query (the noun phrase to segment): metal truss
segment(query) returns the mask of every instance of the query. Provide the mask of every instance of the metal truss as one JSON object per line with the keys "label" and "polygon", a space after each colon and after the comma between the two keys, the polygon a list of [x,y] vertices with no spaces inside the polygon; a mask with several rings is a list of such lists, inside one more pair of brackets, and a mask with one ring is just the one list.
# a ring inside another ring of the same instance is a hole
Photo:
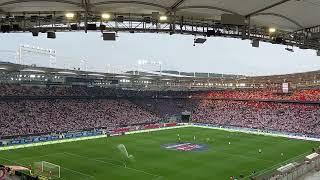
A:
{"label": "metal truss", "polygon": [[[90,5],[87,1],[89,0],[84,0],[83,6],[85,6],[83,11],[75,12],[75,17],[72,19],[66,19],[64,12],[44,12],[12,13],[9,15],[0,19],[0,25],[8,25],[12,27],[14,26],[17,28],[11,28],[11,31],[22,32],[37,30],[41,32],[52,31],[79,31],[83,30],[87,32],[88,24],[97,24],[97,30],[102,32],[105,31],[140,33],[166,33],[173,34],[177,33],[182,34],[188,34],[198,36],[217,36],[256,40],[290,46],[294,46],[305,49],[311,49],[320,50],[320,39],[310,35],[312,33],[318,33],[320,29],[319,27],[314,27],[293,32],[289,32],[278,30],[276,33],[270,34],[267,27],[257,26],[251,26],[248,24],[244,26],[228,25],[224,25],[219,21],[211,19],[204,19],[182,16],[178,16],[174,14],[169,14],[167,21],[161,21],[152,14],[140,14],[120,13],[114,14],[107,20],[102,19],[100,13],[90,11]],[[302,28],[300,24],[290,19],[277,14],[263,13],[258,13],[251,16],[270,15],[281,17]],[[176,9],[180,9],[177,5],[172,7]],[[213,35],[208,33],[214,31]],[[70,25],[76,25],[76,27]]]}

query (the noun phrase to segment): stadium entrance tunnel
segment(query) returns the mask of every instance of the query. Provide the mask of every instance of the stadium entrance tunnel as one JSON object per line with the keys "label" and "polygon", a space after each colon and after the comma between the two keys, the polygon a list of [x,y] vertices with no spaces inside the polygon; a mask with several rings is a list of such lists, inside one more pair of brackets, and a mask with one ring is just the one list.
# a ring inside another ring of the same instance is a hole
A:
{"label": "stadium entrance tunnel", "polygon": [[179,151],[186,152],[194,152],[207,151],[209,148],[209,146],[205,144],[199,144],[187,142],[182,142],[180,143],[176,143],[164,144],[160,146],[163,148],[169,150]]}

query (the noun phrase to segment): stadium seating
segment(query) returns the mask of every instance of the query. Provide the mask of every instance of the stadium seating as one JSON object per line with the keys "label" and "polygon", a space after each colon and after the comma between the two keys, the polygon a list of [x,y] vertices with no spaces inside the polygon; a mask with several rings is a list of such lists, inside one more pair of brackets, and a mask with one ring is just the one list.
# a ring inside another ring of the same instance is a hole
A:
{"label": "stadium seating", "polygon": [[201,123],[209,123],[217,125],[241,127],[312,135],[320,134],[320,89],[306,89],[294,91],[288,95],[276,94],[271,91],[259,89],[243,90],[232,90],[200,92],[173,92],[131,91],[112,88],[101,88],[97,87],[91,88],[79,86],[75,87],[37,87],[2,84],[0,87],[0,119],[0,138],[6,136],[16,136],[45,133],[80,130],[85,129],[105,127],[110,128],[135,124],[159,122],[161,120],[174,116],[178,116],[185,111],[191,112],[193,121]]}
{"label": "stadium seating", "polygon": [[320,101],[320,89],[304,89],[294,90],[288,94],[280,94],[268,89],[257,89],[235,90],[220,90],[199,92],[173,91],[136,91],[124,90],[112,88],[88,87],[81,86],[73,87],[60,86],[44,87],[24,86],[8,84],[0,84],[0,97],[13,96],[52,96],[56,97],[67,96],[99,96],[126,97],[168,97],[166,96],[175,97],[187,97],[191,96],[205,98],[228,99],[256,100],[278,100],[301,101]]}
{"label": "stadium seating", "polygon": [[86,129],[92,128],[105,127],[111,128],[113,127],[141,123],[155,122],[159,120],[157,117],[130,102],[126,100],[73,100],[70,99],[66,100],[30,100],[4,101],[0,102],[0,136],[16,136],[30,134],[61,132]]}
{"label": "stadium seating", "polygon": [[320,89],[307,89],[295,90],[288,94],[286,94],[276,93],[270,90],[260,89],[252,89],[250,90],[233,90],[215,91],[211,91],[207,93],[201,95],[211,98],[232,99],[246,99],[251,100],[249,99],[260,100],[281,100],[302,101],[320,101]]}
{"label": "stadium seating", "polygon": [[262,102],[231,101],[219,100],[202,100],[199,105],[195,110],[193,114],[193,119],[197,122],[210,123],[218,125],[240,127],[285,132],[296,133],[311,134],[315,135],[320,133],[320,109],[319,105],[311,105],[292,103]]}

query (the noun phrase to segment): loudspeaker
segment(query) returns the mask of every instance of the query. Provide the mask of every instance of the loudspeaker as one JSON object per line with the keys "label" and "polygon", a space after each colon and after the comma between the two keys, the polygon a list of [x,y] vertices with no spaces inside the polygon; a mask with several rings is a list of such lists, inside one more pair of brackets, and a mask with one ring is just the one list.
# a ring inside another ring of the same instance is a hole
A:
{"label": "loudspeaker", "polygon": [[97,30],[97,28],[96,24],[87,24],[87,30]]}
{"label": "loudspeaker", "polygon": [[116,39],[116,33],[112,32],[113,33],[107,32],[105,33],[103,33],[103,40],[108,41],[115,41]]}
{"label": "loudspeaker", "polygon": [[70,25],[71,29],[72,30],[78,30],[78,25],[76,24],[72,24]]}
{"label": "loudspeaker", "polygon": [[37,37],[39,35],[39,31],[37,30],[32,30],[31,33],[32,31],[32,36]]}
{"label": "loudspeaker", "polygon": [[254,47],[258,48],[259,46],[259,40],[255,39],[253,39],[252,42],[252,47]]}
{"label": "loudspeaker", "polygon": [[56,37],[56,33],[53,31],[48,31],[47,34],[47,38],[51,39],[55,39]]}
{"label": "loudspeaker", "polygon": [[204,38],[196,38],[194,41],[194,43],[201,44],[205,43],[206,41],[206,39]]}

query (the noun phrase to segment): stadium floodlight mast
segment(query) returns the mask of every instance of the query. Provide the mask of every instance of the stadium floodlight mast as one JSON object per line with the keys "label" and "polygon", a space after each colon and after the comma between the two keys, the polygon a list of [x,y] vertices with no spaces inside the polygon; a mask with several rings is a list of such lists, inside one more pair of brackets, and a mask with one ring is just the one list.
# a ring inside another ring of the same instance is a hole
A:
{"label": "stadium floodlight mast", "polygon": [[[143,60],[139,60],[138,63],[139,69],[141,69],[139,68],[145,65],[147,65],[158,66],[159,68],[160,76],[162,76],[162,62],[160,61],[153,61]],[[139,72],[139,70],[137,71]]]}
{"label": "stadium floodlight mast", "polygon": [[54,67],[56,63],[56,50],[45,48],[38,47],[27,45],[20,45],[18,51],[17,50],[18,59],[17,57],[18,62],[16,63],[20,64],[24,64],[23,59],[23,55],[24,53],[31,54],[46,56],[48,56],[50,58],[49,61],[49,65],[50,67]]}

